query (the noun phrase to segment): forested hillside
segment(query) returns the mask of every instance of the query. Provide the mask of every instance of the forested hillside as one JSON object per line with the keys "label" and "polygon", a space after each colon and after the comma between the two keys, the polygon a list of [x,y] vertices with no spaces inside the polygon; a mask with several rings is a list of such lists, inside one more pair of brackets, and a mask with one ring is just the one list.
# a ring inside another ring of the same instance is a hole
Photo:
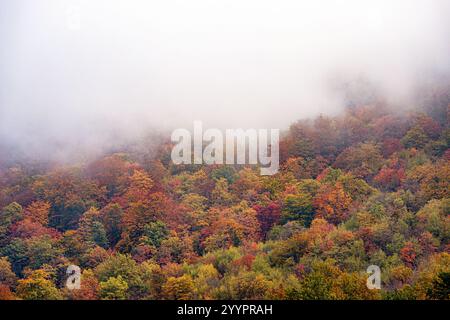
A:
{"label": "forested hillside", "polygon": [[[424,100],[424,108],[399,112],[383,104],[353,107],[337,117],[322,116],[294,123],[282,136],[280,143],[280,172],[272,176],[260,176],[258,168],[249,166],[173,165],[170,160],[171,143],[162,143],[153,154],[113,153],[83,164],[42,166],[25,162],[3,163],[0,174],[0,299],[448,299],[450,290],[450,142],[448,94]],[[66,289],[66,269],[73,263],[82,269],[81,290]],[[377,265],[381,268],[382,290],[369,290],[366,286],[368,265]]]}

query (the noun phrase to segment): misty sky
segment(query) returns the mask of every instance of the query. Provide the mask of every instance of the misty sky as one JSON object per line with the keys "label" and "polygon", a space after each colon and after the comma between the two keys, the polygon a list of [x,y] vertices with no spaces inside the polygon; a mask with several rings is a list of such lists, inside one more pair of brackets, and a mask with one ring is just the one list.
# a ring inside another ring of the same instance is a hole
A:
{"label": "misty sky", "polygon": [[0,142],[18,145],[25,149],[52,152],[71,149],[92,149],[109,144],[118,137],[135,137],[148,128],[192,127],[192,120],[203,120],[206,126],[257,128],[284,128],[297,119],[316,115],[320,112],[334,114],[343,108],[342,92],[336,89],[336,83],[361,78],[368,79],[394,104],[406,103],[416,83],[428,74],[450,74],[450,1],[446,0],[309,0],[132,0],[0,0]]}

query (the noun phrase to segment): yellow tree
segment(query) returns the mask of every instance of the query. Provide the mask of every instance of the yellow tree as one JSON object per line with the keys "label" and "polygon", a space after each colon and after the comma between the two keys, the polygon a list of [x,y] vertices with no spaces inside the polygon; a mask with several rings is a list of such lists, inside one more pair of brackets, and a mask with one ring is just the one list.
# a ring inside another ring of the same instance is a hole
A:
{"label": "yellow tree", "polygon": [[184,275],[180,277],[169,277],[166,283],[162,287],[162,294],[165,299],[172,300],[188,300],[193,298],[195,289],[194,288],[194,283],[190,275]]}
{"label": "yellow tree", "polygon": [[349,208],[352,202],[351,198],[345,191],[341,183],[338,183],[333,186],[325,185],[319,192],[314,201],[314,205],[316,209],[318,217],[321,217],[334,224],[338,224],[343,221],[347,218],[349,212]]}
{"label": "yellow tree", "polygon": [[26,300],[58,300],[62,299],[62,295],[50,279],[50,274],[46,270],[42,269],[38,269],[30,272],[25,279],[18,280],[18,284],[16,292],[19,298]]}
{"label": "yellow tree", "polygon": [[46,225],[48,224],[48,219],[50,208],[50,203],[46,201],[33,201],[25,210],[25,216],[31,220],[31,221],[39,223],[45,226]]}

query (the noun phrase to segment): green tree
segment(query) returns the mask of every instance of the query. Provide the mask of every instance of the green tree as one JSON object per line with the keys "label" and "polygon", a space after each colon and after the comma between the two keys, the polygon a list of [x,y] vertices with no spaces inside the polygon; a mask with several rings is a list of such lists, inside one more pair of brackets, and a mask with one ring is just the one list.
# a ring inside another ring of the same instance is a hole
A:
{"label": "green tree", "polygon": [[29,258],[27,254],[28,249],[27,248],[26,241],[22,239],[14,238],[9,244],[2,248],[0,248],[1,255],[6,256],[11,263],[12,269],[16,274],[20,275],[25,267],[29,264]]}
{"label": "green tree", "polygon": [[300,221],[305,227],[309,227],[310,224],[314,216],[314,212],[311,195],[307,194],[290,194],[285,197],[283,206],[282,211],[282,223],[295,220]]}
{"label": "green tree", "polygon": [[59,257],[61,256],[61,250],[57,247],[56,242],[57,241],[46,235],[41,237],[35,237],[26,240],[28,261],[29,261],[28,266],[34,269],[39,268],[45,264],[54,265]]}
{"label": "green tree", "polygon": [[122,231],[122,223],[123,211],[119,204],[111,203],[101,210],[101,218],[106,231],[106,235],[111,246],[115,246],[120,239]]}
{"label": "green tree", "polygon": [[91,208],[86,212],[84,213],[80,220],[78,229],[83,238],[86,243],[93,245],[97,245],[104,248],[108,248],[109,246],[106,231],[101,221],[100,213],[96,208]]}
{"label": "green tree", "polygon": [[401,142],[404,146],[406,148],[416,148],[418,149],[423,148],[428,141],[428,138],[426,134],[423,129],[419,126],[413,126],[415,127],[411,128],[401,140]]}
{"label": "green tree", "polygon": [[430,299],[445,300],[449,300],[450,298],[450,272],[440,272],[437,277],[433,280],[431,288],[429,289],[427,293],[427,297]]}
{"label": "green tree", "polygon": [[323,300],[336,299],[337,295],[335,289],[337,279],[341,274],[341,272],[331,261],[321,262],[314,262],[312,266],[312,271],[305,276],[301,282],[300,290],[298,293],[298,298],[306,300]]}
{"label": "green tree", "polygon": [[143,235],[144,238],[146,243],[153,246],[157,248],[160,247],[162,241],[166,239],[168,237],[169,233],[169,232],[164,222],[163,222],[159,220],[158,221],[149,223],[144,226],[144,230]]}
{"label": "green tree", "polygon": [[99,292],[102,300],[125,300],[127,297],[128,284],[120,275],[117,277],[110,277],[106,282],[100,282],[100,288]]}
{"label": "green tree", "polygon": [[8,231],[9,227],[14,223],[22,219],[23,215],[23,209],[18,203],[14,202],[4,207],[0,211],[0,245],[5,244],[7,239]]}
{"label": "green tree", "polygon": [[128,255],[118,253],[110,257],[99,265],[93,270],[100,282],[105,282],[112,277],[116,278],[120,276],[127,282],[129,298],[134,299],[148,295],[147,288],[143,282],[141,275],[141,271],[138,264]]}
{"label": "green tree", "polygon": [[215,294],[216,298],[221,299],[239,300],[248,299],[264,299],[266,296],[271,284],[263,275],[252,272],[242,272],[237,275],[230,275],[224,278],[219,288],[217,289]]}

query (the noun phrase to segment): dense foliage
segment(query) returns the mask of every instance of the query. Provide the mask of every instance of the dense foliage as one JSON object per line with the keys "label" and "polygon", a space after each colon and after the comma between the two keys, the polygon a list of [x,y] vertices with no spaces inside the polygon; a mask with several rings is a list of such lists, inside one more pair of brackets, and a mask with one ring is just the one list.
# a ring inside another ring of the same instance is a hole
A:
{"label": "dense foliage", "polygon": [[[44,167],[28,163],[3,164],[0,169],[0,299],[421,299],[448,299],[450,292],[450,141],[449,110],[446,105],[398,114],[380,105],[350,108],[343,115],[296,122],[284,134],[280,143],[281,168],[279,174],[261,177],[258,168],[247,166],[173,165],[170,161],[171,144],[164,142],[152,156],[133,152],[115,153],[80,165]],[[82,269],[81,290],[68,290],[65,285],[67,266],[76,264]],[[366,286],[366,267],[378,264],[382,272],[382,290],[369,290]]]}

